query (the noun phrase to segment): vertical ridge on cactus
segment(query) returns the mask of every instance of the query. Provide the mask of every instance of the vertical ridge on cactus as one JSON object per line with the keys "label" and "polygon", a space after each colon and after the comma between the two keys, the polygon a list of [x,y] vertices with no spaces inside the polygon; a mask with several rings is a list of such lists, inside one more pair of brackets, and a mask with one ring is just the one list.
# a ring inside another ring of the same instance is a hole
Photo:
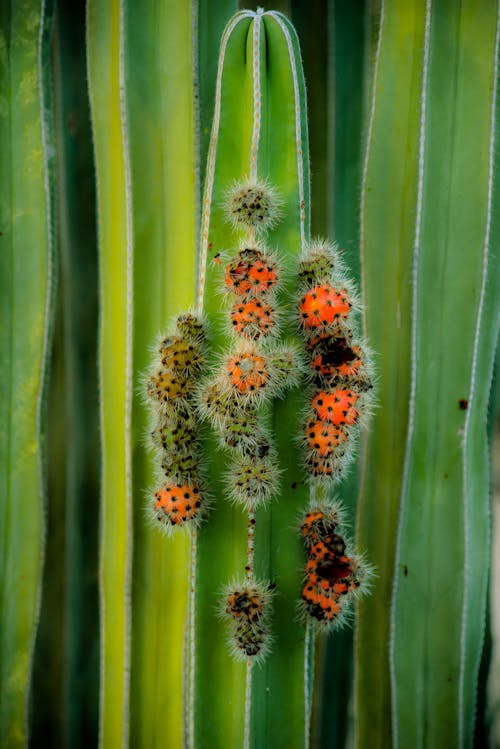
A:
{"label": "vertical ridge on cactus", "polygon": [[132,425],[133,248],[131,214],[130,156],[125,107],[123,3],[115,0],[109,9],[91,0],[87,7],[88,78],[96,169],[100,286],[99,373],[101,408],[100,416],[102,460],[101,477],[101,524],[100,547],[101,602],[101,689],[100,744],[128,743],[129,737],[129,717],[132,545],[133,533],[131,429]]}
{"label": "vertical ridge on cactus", "polygon": [[[408,101],[412,102],[401,148],[411,140],[417,147],[406,175],[397,175],[395,168],[382,176],[379,170],[387,137],[396,145],[399,136],[391,121],[395,89],[387,70],[400,58],[394,24],[400,19],[393,3],[385,0],[381,19],[379,73],[374,89],[372,135],[368,145],[363,201],[365,286],[369,338],[383,354],[390,340],[394,355],[386,361],[391,369],[381,370],[382,401],[368,443],[359,518],[359,534],[386,581],[393,579],[390,639],[382,601],[390,599],[387,584],[377,580],[373,597],[360,605],[357,656],[358,747],[370,744],[374,726],[392,723],[392,745],[471,745],[474,731],[475,690],[483,637],[489,548],[488,485],[486,458],[485,410],[497,324],[487,250],[492,194],[492,151],[498,56],[498,3],[485,1],[481,6],[427,3],[424,8],[412,8],[405,45],[413,66],[399,65],[398,80],[408,73],[416,83],[406,101],[399,96],[400,118]],[[402,479],[401,487],[388,477],[388,468],[374,442],[395,429],[390,412],[397,404],[387,385],[396,373],[394,351],[397,347],[410,353],[409,421],[406,426],[404,468],[394,466],[389,475]],[[387,279],[378,271],[382,254],[400,263],[390,231],[397,227],[380,202],[387,189],[393,199],[402,188],[409,202],[403,214],[414,221],[399,234],[413,267],[403,267],[412,287],[412,300],[399,288],[391,301]],[[381,641],[389,645],[391,681],[389,685],[385,646],[361,679],[360,665]],[[483,371],[479,400],[464,411],[459,404],[468,399],[477,366]],[[399,526],[394,562],[392,556],[397,514]],[[474,477],[474,493],[467,484],[468,470]],[[474,418],[477,427],[471,433],[465,423]],[[477,320],[486,306],[488,313],[481,324]],[[385,507],[386,518],[380,526],[381,507]],[[370,698],[376,683],[379,694]],[[377,309],[384,288],[384,303]]]}
{"label": "vertical ridge on cactus", "polygon": [[[420,161],[421,210],[415,238],[413,333],[414,362],[405,483],[403,487],[393,603],[392,648],[395,687],[393,696],[395,740],[417,735],[423,723],[428,746],[439,746],[445,741],[470,746],[474,732],[475,692],[484,632],[489,551],[488,471],[485,417],[487,394],[496,332],[494,290],[487,279],[494,271],[488,257],[492,210],[492,179],[496,121],[499,9],[497,3],[483,2],[480,14],[467,3],[459,9],[449,4],[444,20],[443,10],[429,2],[426,7],[429,20],[427,61],[429,69],[428,83],[422,95],[426,100],[427,120]],[[422,686],[421,697],[410,716],[405,705],[405,679],[410,668]],[[423,552],[440,575],[428,577],[422,587],[414,581],[416,555]],[[430,609],[427,631],[420,621],[411,623],[409,609],[417,602],[422,595]],[[426,308],[424,289],[437,282],[442,291],[435,309]],[[415,526],[419,521],[425,529],[424,542],[416,552]],[[480,395],[474,384],[478,366],[484,368]],[[471,57],[464,50],[477,45],[480,39],[481,55]],[[460,409],[458,394],[463,392],[468,402],[467,410]],[[431,374],[432,361],[439,356],[440,374]],[[447,282],[449,267],[456,268],[453,285]],[[437,711],[434,702],[439,693],[442,707]],[[454,80],[453,88],[443,87],[444,80]],[[474,475],[474,492],[470,488],[468,475]],[[408,576],[400,573],[402,563],[408,566]],[[439,195],[446,194],[446,201],[439,207]],[[489,316],[483,317],[484,304],[489,306]],[[426,463],[424,488],[421,466]],[[404,653],[408,642],[413,643],[408,655]],[[469,426],[472,419],[477,425],[472,433]]]}
{"label": "vertical ridge on cactus", "polygon": [[[372,595],[359,603],[355,645],[355,729],[357,746],[368,746],[373,739],[377,748],[391,743],[389,662],[387,656],[389,644],[388,602],[391,596],[393,566],[407,423],[407,408],[410,386],[411,260],[414,236],[414,211],[417,183],[419,107],[421,84],[421,52],[423,48],[424,10],[419,3],[407,3],[404,28],[399,22],[399,14],[394,0],[383,0],[380,7],[378,37],[362,184],[360,241],[362,284],[364,303],[364,333],[378,354],[379,370],[379,403],[361,457],[361,480],[357,522],[357,543],[366,550],[378,573]],[[388,139],[391,143],[392,160],[387,164],[383,151]]]}
{"label": "vertical ridge on cactus", "polygon": [[[2,167],[0,171],[0,207],[2,251],[0,255],[1,304],[0,347],[0,410],[2,426],[0,432],[0,535],[2,551],[0,561],[0,736],[4,742],[26,744],[29,737],[29,702],[34,646],[40,606],[42,564],[45,544],[43,511],[45,472],[44,462],[45,398],[52,316],[54,230],[53,215],[51,91],[49,69],[50,36],[52,13],[52,3],[26,2],[22,4],[3,4],[0,13],[1,74],[0,79],[0,132],[2,139]],[[25,500],[28,504],[25,513],[18,504]]]}

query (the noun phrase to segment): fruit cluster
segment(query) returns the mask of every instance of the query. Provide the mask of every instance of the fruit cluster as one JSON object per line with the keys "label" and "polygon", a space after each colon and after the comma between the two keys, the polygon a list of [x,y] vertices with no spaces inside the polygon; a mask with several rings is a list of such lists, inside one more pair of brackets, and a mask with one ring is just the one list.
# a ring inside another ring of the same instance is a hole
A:
{"label": "fruit cluster", "polygon": [[151,433],[151,441],[158,458],[161,487],[153,495],[150,507],[150,513],[156,523],[168,532],[177,527],[199,522],[208,504],[202,490],[201,461],[198,440],[198,423],[195,399],[197,385],[204,362],[205,331],[201,319],[193,313],[184,313],[177,317],[174,331],[159,342],[157,360],[146,384],[146,391],[151,403],[154,417],[154,427]]}
{"label": "fruit cluster", "polygon": [[[260,243],[247,241],[227,262],[224,269],[224,291],[229,298],[231,328],[234,345],[223,358],[215,374],[205,382],[200,395],[200,409],[203,416],[208,419],[218,436],[222,447],[231,451],[232,459],[225,476],[230,499],[252,512],[260,505],[268,501],[278,490],[278,468],[268,429],[260,409],[274,397],[282,395],[286,389],[298,383],[300,368],[297,363],[298,353],[293,347],[285,347],[276,343],[277,327],[276,294],[280,278],[280,269],[276,258]],[[236,186],[237,195],[230,195],[228,212],[237,212],[239,222],[254,209],[260,212],[272,208],[273,194],[263,185],[256,187],[249,183]],[[244,205],[244,212],[238,210],[239,204]]]}
{"label": "fruit cluster", "polygon": [[357,557],[347,555],[345,538],[339,533],[339,526],[341,522],[339,505],[324,502],[321,504],[312,504],[305,516],[300,529],[307,554],[306,577],[302,592],[302,607],[306,616],[314,619],[318,626],[325,628],[334,628],[345,623],[351,608],[351,601],[355,595],[366,591],[366,583],[370,573]]}
{"label": "fruit cluster", "polygon": [[264,406],[298,382],[301,370],[298,364],[299,353],[295,348],[277,343],[279,314],[277,310],[277,295],[281,274],[277,258],[267,250],[261,238],[257,242],[256,233],[261,237],[279,218],[278,202],[275,191],[265,183],[254,180],[235,184],[228,194],[227,217],[238,232],[245,232],[238,251],[226,260],[223,279],[224,292],[228,302],[231,345],[213,375],[205,383],[200,393],[200,411],[210,422],[218,437],[221,447],[231,452],[231,459],[224,477],[230,499],[248,511],[246,583],[231,587],[226,592],[223,613],[231,625],[231,653],[250,662],[263,658],[269,647],[268,627],[270,598],[269,587],[254,580],[253,561],[256,525],[255,510],[273,497],[279,490],[279,470],[270,432],[266,425],[266,410]]}
{"label": "fruit cluster", "polygon": [[305,451],[305,462],[310,478],[333,481],[339,478],[352,458],[357,431],[361,420],[366,416],[371,386],[371,368],[368,352],[356,333],[359,302],[353,284],[346,275],[340,256],[334,247],[326,242],[317,241],[307,246],[302,256],[298,270],[299,292],[298,314],[300,329],[304,339],[313,387],[305,420],[302,441]]}
{"label": "fruit cluster", "polygon": [[253,660],[258,661],[264,659],[269,651],[271,640],[269,632],[269,623],[270,601],[272,595],[270,586],[254,579],[250,582],[234,583],[225,591],[221,614],[231,622],[231,631],[229,641],[230,648],[235,658],[239,660]]}

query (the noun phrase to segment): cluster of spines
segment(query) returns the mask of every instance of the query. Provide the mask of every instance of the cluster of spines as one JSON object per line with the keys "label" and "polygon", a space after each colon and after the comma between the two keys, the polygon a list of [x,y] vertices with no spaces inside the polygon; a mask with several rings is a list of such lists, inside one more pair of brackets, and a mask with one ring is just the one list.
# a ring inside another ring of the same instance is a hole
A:
{"label": "cluster of spines", "polygon": [[297,350],[276,343],[279,315],[276,302],[281,273],[277,259],[265,246],[260,237],[279,220],[279,202],[276,192],[267,183],[254,179],[237,183],[228,191],[226,210],[228,219],[235,229],[245,234],[237,252],[226,259],[224,266],[224,292],[229,303],[229,320],[231,347],[225,354],[215,375],[206,382],[200,393],[200,410],[209,419],[218,436],[221,446],[230,452],[231,460],[225,479],[229,498],[249,513],[248,525],[246,580],[229,586],[224,595],[223,613],[230,623],[230,650],[234,656],[252,663],[265,657],[269,649],[270,587],[254,578],[253,561],[255,534],[255,510],[270,500],[279,490],[279,472],[274,449],[261,407],[298,382]]}
{"label": "cluster of spines", "polygon": [[334,246],[326,242],[316,241],[306,247],[301,258],[298,273],[299,295],[298,310],[299,328],[304,339],[312,387],[301,440],[305,451],[306,468],[311,481],[334,481],[340,478],[353,456],[358,428],[367,415],[370,399],[369,395],[372,384],[370,356],[366,346],[360,339],[357,330],[360,304],[354,285],[347,275],[338,252]]}
{"label": "cluster of spines", "polygon": [[251,580],[232,582],[223,592],[220,614],[229,623],[229,632],[228,645],[233,656],[238,660],[258,662],[264,659],[269,652],[271,643],[270,628],[270,619],[272,590],[269,584],[252,578]]}
{"label": "cluster of spines", "polygon": [[146,390],[152,409],[154,422],[150,437],[157,456],[160,488],[154,491],[148,507],[150,518],[166,532],[187,525],[198,525],[207,507],[207,499],[203,487],[200,450],[198,439],[199,429],[196,404],[196,391],[205,359],[204,354],[205,332],[203,322],[198,315],[188,312],[177,316],[173,331],[161,339],[157,348],[155,363],[146,383]]}
{"label": "cluster of spines", "polygon": [[341,530],[341,511],[338,503],[328,502],[317,503],[312,502],[302,522],[300,529],[307,556],[304,585],[302,591],[301,609],[306,619],[311,619],[319,629],[332,629],[340,627],[348,621],[352,608],[352,599],[366,592],[371,572],[361,559],[348,551],[349,544]]}

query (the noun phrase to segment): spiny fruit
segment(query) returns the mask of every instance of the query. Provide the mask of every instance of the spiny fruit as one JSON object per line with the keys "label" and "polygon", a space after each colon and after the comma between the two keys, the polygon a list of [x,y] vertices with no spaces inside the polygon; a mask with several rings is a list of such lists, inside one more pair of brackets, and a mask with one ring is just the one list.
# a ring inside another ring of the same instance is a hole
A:
{"label": "spiny fruit", "polygon": [[232,655],[239,660],[253,659],[260,662],[269,652],[271,641],[269,630],[269,624],[271,613],[271,605],[272,589],[269,583],[250,578],[244,582],[236,581],[225,588],[219,611],[220,616],[226,620],[230,626],[230,634],[229,643]]}
{"label": "spiny fruit", "polygon": [[303,295],[299,303],[300,319],[302,327],[306,330],[313,330],[330,327],[347,318],[351,310],[352,304],[345,289],[337,289],[329,284],[324,284],[312,288]]}
{"label": "spiny fruit", "polygon": [[347,441],[348,435],[342,427],[325,420],[309,420],[306,426],[306,437],[309,450],[318,455],[324,457],[330,455]]}
{"label": "spiny fruit", "polygon": [[248,247],[242,249],[229,263],[226,267],[225,276],[225,288],[238,296],[249,295],[256,296],[268,293],[277,283],[277,265],[275,261],[267,257],[265,253],[254,247]]}
{"label": "spiny fruit", "polygon": [[[269,634],[264,627],[254,626],[246,621],[242,621],[235,627],[234,640],[235,648],[232,653],[237,657],[254,658],[257,660],[263,659],[268,652],[270,639]],[[238,652],[241,651],[241,657]]]}
{"label": "spiny fruit", "polygon": [[249,622],[258,622],[262,617],[266,600],[266,596],[257,587],[249,585],[230,592],[227,597],[225,612],[234,619],[245,619]]}
{"label": "spiny fruit", "polygon": [[186,484],[176,484],[168,483],[154,494],[154,514],[159,522],[172,526],[181,526],[198,517],[200,512],[202,501],[201,492],[199,486]]}
{"label": "spiny fruit", "polygon": [[349,426],[354,424],[358,421],[359,413],[354,407],[359,397],[356,393],[348,388],[338,388],[331,391],[321,390],[316,393],[312,400],[312,407],[321,421],[328,421],[335,425],[340,426],[344,425]]}
{"label": "spiny fruit", "polygon": [[268,384],[269,378],[269,374],[264,357],[256,353],[250,352],[241,352],[229,358],[226,363],[226,372],[228,381],[231,387],[236,389],[242,395],[248,395],[263,388]]}
{"label": "spiny fruit", "polygon": [[252,228],[258,231],[266,231],[276,224],[280,216],[280,201],[275,190],[268,183],[261,181],[253,180],[236,183],[228,192],[228,197],[226,209],[227,217],[236,228],[243,227]]}
{"label": "spiny fruit", "polygon": [[159,349],[161,364],[165,367],[188,376],[194,373],[199,372],[203,364],[203,359],[199,347],[190,341],[177,336],[168,336],[161,341]]}
{"label": "spiny fruit", "polygon": [[147,385],[147,392],[150,397],[166,405],[175,401],[188,397],[193,388],[193,382],[185,378],[178,374],[174,373],[169,368],[162,368],[149,378]]}
{"label": "spiny fruit", "polygon": [[221,428],[220,432],[222,440],[224,446],[235,449],[245,455],[263,457],[269,453],[270,447],[269,440],[264,431],[260,426],[257,418],[256,411],[245,409],[238,414],[226,419],[221,422]]}
{"label": "spiny fruit", "polygon": [[237,301],[233,306],[231,313],[231,319],[233,330],[239,335],[254,340],[270,334],[274,326],[274,316],[272,307],[268,304],[256,297],[252,297],[247,300]]}
{"label": "spiny fruit", "polygon": [[306,466],[309,476],[312,478],[333,480],[341,477],[346,467],[346,462],[343,455],[341,456],[334,454],[326,456],[322,456],[311,452],[306,459]]}
{"label": "spiny fruit", "polygon": [[341,607],[337,597],[329,595],[323,591],[318,591],[315,585],[308,581],[304,585],[302,592],[302,599],[304,603],[305,610],[308,615],[314,618],[319,622],[334,622],[339,616],[341,612]]}
{"label": "spiny fruit", "polygon": [[309,254],[301,260],[298,273],[299,281],[306,287],[314,286],[324,280],[328,280],[331,277],[335,267],[334,257],[322,248],[317,251]]}
{"label": "spiny fruit", "polygon": [[271,499],[279,491],[279,472],[273,458],[268,455],[264,457],[242,455],[232,463],[226,475],[226,481],[231,499],[251,510]]}
{"label": "spiny fruit", "polygon": [[194,444],[197,435],[196,420],[186,409],[186,412],[175,412],[171,414],[162,416],[154,430],[150,433],[153,443],[165,451],[175,451],[180,449],[187,444]]}
{"label": "spiny fruit", "polygon": [[362,365],[362,352],[359,346],[351,345],[345,336],[323,333],[310,339],[307,343],[307,347],[311,360],[311,365],[316,372],[325,377],[348,377],[356,374]]}
{"label": "spiny fruit", "polygon": [[345,615],[349,610],[350,599],[359,592],[362,583],[366,593],[366,582],[371,574],[370,570],[364,569],[359,560],[353,556],[348,556],[346,549],[347,545],[346,541],[339,531],[340,519],[340,509],[337,503],[325,501],[319,504],[311,504],[300,527],[305,544],[307,557],[305,572],[306,580],[302,590],[302,608],[306,616],[312,617],[322,627],[329,628],[337,626],[345,620]]}
{"label": "spiny fruit", "polygon": [[165,474],[172,478],[180,479],[197,475],[199,471],[201,463],[201,457],[196,449],[190,449],[190,445],[186,445],[183,449],[166,451],[161,460],[161,467]]}
{"label": "spiny fruit", "polygon": [[200,316],[191,312],[181,313],[177,318],[176,325],[177,331],[180,336],[197,345],[199,345],[206,340],[206,335],[204,323]]}
{"label": "spiny fruit", "polygon": [[205,383],[201,389],[198,403],[199,409],[203,416],[209,419],[214,426],[219,426],[227,419],[236,419],[240,417],[242,412],[235,395],[235,393],[222,388],[219,380],[212,380]]}
{"label": "spiny fruit", "polygon": [[329,503],[326,510],[321,507],[314,507],[309,511],[306,514],[300,528],[304,541],[308,546],[313,545],[331,535],[340,523],[340,515],[338,507],[336,504]]}

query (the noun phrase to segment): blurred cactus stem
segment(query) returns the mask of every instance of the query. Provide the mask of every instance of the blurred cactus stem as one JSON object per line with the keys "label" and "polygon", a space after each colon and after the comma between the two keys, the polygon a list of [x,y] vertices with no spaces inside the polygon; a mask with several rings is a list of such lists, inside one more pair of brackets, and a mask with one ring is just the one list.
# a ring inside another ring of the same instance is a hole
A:
{"label": "blurred cactus stem", "polygon": [[29,691],[41,589],[41,575],[44,550],[44,412],[46,378],[52,318],[53,260],[53,208],[51,95],[49,58],[52,4],[26,1],[18,3],[2,3],[0,13],[0,135],[2,142],[0,170],[0,216],[2,249],[0,254],[0,519],[0,737],[4,747],[22,747],[28,742]]}
{"label": "blurred cactus stem", "polygon": [[379,570],[372,596],[360,603],[356,653],[356,747],[467,747],[473,744],[477,682],[483,642],[490,549],[489,470],[486,420],[500,305],[498,264],[492,248],[498,244],[498,194],[494,171],[497,142],[499,7],[497,1],[406,3],[404,10],[395,0],[382,0],[362,195],[362,272],[366,310],[365,331],[379,356],[380,401],[363,459],[358,538]]}

